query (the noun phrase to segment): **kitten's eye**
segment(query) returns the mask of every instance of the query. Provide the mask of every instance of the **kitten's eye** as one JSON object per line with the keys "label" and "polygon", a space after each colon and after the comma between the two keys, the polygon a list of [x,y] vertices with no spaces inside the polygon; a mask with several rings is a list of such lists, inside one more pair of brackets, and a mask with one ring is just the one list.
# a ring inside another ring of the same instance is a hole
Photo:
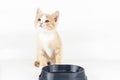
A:
{"label": "kitten's eye", "polygon": [[50,20],[45,20],[46,23],[50,22],[48,21]]}
{"label": "kitten's eye", "polygon": [[39,21],[41,21],[40,17],[38,20]]}

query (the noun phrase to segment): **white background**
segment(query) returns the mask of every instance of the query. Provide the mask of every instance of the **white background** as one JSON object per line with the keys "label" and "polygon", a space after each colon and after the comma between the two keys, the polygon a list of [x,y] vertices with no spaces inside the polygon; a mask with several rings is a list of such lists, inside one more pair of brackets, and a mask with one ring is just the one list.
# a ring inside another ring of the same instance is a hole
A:
{"label": "white background", "polygon": [[[0,60],[2,64],[0,65],[6,66],[6,64],[10,62],[12,63],[16,60],[20,60],[25,61],[23,60],[33,61],[35,58],[36,53],[35,36],[34,20],[35,18],[36,10],[39,6],[43,12],[50,13],[52,13],[57,10],[61,11],[60,12],[60,15],[58,27],[57,29],[60,35],[62,41],[63,47],[63,62],[65,60],[71,63],[77,63],[82,65],[88,69],[87,72],[91,78],[89,79],[94,80],[104,80],[108,78],[109,76],[105,78],[104,76],[95,77],[95,76],[102,74],[99,72],[103,69],[104,70],[109,69],[105,72],[109,72],[110,67],[108,66],[113,65],[112,69],[115,69],[120,61],[120,1],[118,0],[63,0],[12,0],[1,0],[0,3]],[[6,74],[3,69],[5,69],[9,67],[3,68],[3,66],[0,70],[3,70],[3,75]],[[92,72],[96,74],[95,75],[90,73],[95,69],[100,71]],[[6,78],[2,77],[2,80],[9,80]],[[112,72],[118,72],[119,74],[120,70],[117,69],[118,70]],[[14,69],[12,65],[7,65],[8,66],[12,66],[12,69]],[[100,65],[100,67],[98,66],[95,67],[95,65]],[[91,67],[90,65],[92,65],[92,69]],[[5,72],[9,72],[9,69],[8,71]],[[22,61],[21,64],[22,66]],[[115,63],[117,64],[112,64]]]}
{"label": "white background", "polygon": [[52,13],[57,10],[61,11],[60,12],[60,15],[58,28],[57,28],[60,34],[62,40],[63,46],[63,57],[69,59],[98,59],[113,59],[117,60],[120,59],[119,52],[120,54],[120,36],[119,38],[120,33],[119,29],[120,25],[119,20],[120,22],[120,12],[119,7],[120,9],[119,1],[115,0],[99,0],[93,0],[87,1],[89,0],[73,1],[75,0],[67,1],[59,1],[53,0],[55,1],[39,0],[33,0],[29,1],[25,0],[5,0],[0,2],[0,54],[0,59],[3,58],[18,58],[16,57],[23,58],[33,58],[36,52],[35,47],[35,40],[34,42],[35,36],[34,21],[36,10],[39,6],[40,7],[42,11],[48,13]]}

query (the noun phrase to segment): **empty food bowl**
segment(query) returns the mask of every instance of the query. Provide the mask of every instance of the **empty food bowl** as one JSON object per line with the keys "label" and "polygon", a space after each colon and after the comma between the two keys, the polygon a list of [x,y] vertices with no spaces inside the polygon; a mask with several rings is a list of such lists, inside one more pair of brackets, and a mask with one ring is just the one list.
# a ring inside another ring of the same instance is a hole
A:
{"label": "empty food bowl", "polygon": [[87,77],[86,77],[84,69],[82,67],[74,65],[51,65],[43,67],[42,71],[39,77],[39,80],[87,80]]}

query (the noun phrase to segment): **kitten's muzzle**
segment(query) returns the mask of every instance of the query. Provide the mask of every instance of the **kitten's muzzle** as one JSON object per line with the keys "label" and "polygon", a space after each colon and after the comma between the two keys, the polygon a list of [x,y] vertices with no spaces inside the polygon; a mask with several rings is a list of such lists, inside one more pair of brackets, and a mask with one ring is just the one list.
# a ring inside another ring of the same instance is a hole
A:
{"label": "kitten's muzzle", "polygon": [[43,23],[40,23],[40,27],[44,26],[43,25]]}

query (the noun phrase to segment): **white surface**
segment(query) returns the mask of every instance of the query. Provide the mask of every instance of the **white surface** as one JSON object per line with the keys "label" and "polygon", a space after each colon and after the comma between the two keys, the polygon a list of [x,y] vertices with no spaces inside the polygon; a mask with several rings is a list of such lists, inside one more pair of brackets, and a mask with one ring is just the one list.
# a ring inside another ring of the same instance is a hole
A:
{"label": "white surface", "polygon": [[[85,68],[85,71],[88,78],[88,80],[120,80],[119,73],[120,75],[120,63],[116,61],[104,61],[88,60],[90,61],[82,60],[66,60],[64,61],[63,62],[63,63],[67,63],[72,64],[80,65]],[[40,73],[39,69],[35,68],[33,65],[33,61],[29,60],[10,60],[8,61],[2,61],[0,65],[3,65],[1,66],[0,67],[0,80],[38,80],[38,75],[40,74],[39,71]]]}

